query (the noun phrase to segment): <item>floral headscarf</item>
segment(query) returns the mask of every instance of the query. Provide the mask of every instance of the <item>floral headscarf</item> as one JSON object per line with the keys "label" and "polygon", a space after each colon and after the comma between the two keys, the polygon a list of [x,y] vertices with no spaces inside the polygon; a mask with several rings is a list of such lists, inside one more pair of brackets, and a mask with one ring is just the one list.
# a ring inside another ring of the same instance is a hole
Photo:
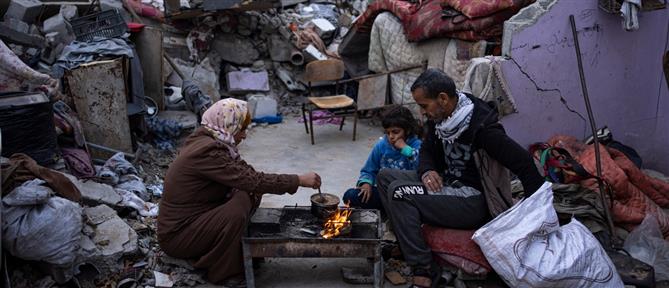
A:
{"label": "floral headscarf", "polygon": [[248,115],[247,102],[232,98],[226,98],[215,103],[203,113],[201,124],[205,126],[218,140],[233,147],[237,144],[234,139],[234,135],[241,131],[243,127],[250,119],[247,119]]}

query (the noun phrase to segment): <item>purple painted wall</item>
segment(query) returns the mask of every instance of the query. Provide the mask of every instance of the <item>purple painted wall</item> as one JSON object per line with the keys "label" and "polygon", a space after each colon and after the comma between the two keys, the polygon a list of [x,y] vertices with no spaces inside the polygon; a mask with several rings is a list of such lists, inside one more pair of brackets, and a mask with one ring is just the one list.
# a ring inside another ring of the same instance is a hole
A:
{"label": "purple painted wall", "polygon": [[507,116],[502,121],[510,135],[524,145],[545,140],[558,133],[576,136],[581,139],[589,135],[589,124],[581,89],[577,64],[569,18],[574,13],[583,59],[584,70],[596,124],[600,127],[607,125],[611,130],[615,139],[636,149],[644,160],[644,167],[669,173],[669,93],[662,69],[662,55],[669,47],[669,9],[640,13],[640,30],[633,32],[623,31],[620,16],[605,13],[597,8],[597,0],[560,0],[534,24],[513,35],[510,55],[512,59],[504,63],[503,72],[518,107],[519,113]]}

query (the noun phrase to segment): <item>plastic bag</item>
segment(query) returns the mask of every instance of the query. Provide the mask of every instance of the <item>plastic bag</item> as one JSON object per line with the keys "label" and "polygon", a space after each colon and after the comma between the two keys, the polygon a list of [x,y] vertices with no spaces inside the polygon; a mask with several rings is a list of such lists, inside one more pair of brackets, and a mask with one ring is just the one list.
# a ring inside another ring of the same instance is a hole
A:
{"label": "plastic bag", "polygon": [[665,241],[662,235],[657,219],[652,214],[647,214],[642,223],[629,234],[624,243],[624,249],[634,258],[653,266],[655,273],[655,277],[656,281],[660,281],[669,280],[669,242]]}
{"label": "plastic bag", "polygon": [[157,217],[159,209],[159,206],[151,202],[146,202],[138,196],[132,192],[126,190],[120,189],[114,189],[121,195],[123,199],[119,205],[125,207],[129,207],[137,210],[140,215],[146,217]]}
{"label": "plastic bag", "polygon": [[563,226],[559,226],[557,215],[553,207],[553,194],[550,183],[546,183],[530,197],[520,202],[475,232],[472,238],[480,247],[493,268],[510,287],[624,287],[614,265],[599,243],[586,227],[575,219]]}
{"label": "plastic bag", "polygon": [[43,261],[58,265],[65,265],[73,263],[77,255],[81,236],[82,224],[82,208],[76,203],[60,197],[50,197],[53,193],[50,188],[39,184],[45,183],[41,180],[33,180],[25,183],[14,190],[2,200],[2,245],[13,255],[21,259]]}

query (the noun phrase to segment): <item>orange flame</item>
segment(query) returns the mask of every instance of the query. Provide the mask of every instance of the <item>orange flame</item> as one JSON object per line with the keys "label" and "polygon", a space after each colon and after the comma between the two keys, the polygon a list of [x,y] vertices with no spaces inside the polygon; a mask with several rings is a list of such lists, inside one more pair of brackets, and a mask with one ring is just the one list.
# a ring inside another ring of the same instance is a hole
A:
{"label": "orange flame", "polygon": [[324,224],[324,229],[321,233],[321,235],[324,239],[328,239],[333,238],[340,235],[344,228],[346,228],[351,225],[351,221],[348,220],[353,210],[349,208],[348,202],[343,209],[338,208],[338,210],[331,216],[328,219]]}

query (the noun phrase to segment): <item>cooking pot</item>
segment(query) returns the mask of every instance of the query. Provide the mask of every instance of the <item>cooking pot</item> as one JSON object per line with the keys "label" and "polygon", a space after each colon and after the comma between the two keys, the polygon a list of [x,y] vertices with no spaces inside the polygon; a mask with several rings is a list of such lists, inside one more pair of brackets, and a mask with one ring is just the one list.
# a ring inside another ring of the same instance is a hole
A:
{"label": "cooking pot", "polygon": [[337,210],[340,202],[339,198],[335,195],[327,193],[317,193],[310,196],[311,202],[311,213],[318,218],[323,220],[328,218],[334,214]]}

